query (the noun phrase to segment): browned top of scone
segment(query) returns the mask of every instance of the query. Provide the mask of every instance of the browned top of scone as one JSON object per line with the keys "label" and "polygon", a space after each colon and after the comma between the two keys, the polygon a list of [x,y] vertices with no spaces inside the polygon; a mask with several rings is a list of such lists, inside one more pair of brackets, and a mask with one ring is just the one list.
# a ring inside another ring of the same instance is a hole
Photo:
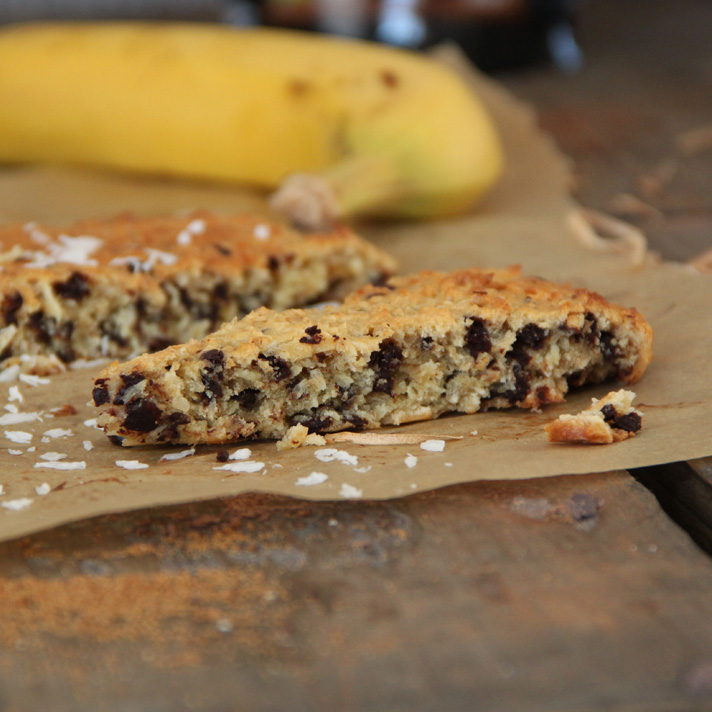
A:
{"label": "browned top of scone", "polygon": [[[351,294],[342,304],[317,310],[290,309],[280,313],[261,307],[241,319],[233,320],[203,340],[173,347],[135,361],[138,368],[190,358],[209,349],[219,349],[230,355],[229,363],[245,363],[258,358],[274,356],[281,359],[298,360],[315,353],[321,361],[331,352],[349,353],[356,361],[366,361],[384,339],[402,336],[416,323],[421,336],[452,339],[453,343],[469,348],[465,326],[477,320],[490,330],[507,329],[515,333],[532,323],[543,329],[565,329],[574,334],[581,330],[587,317],[593,313],[603,328],[610,329],[628,342],[636,360],[624,379],[631,383],[638,379],[652,358],[652,329],[636,309],[627,309],[608,302],[600,294],[535,278],[522,277],[518,267],[504,270],[467,269],[449,273],[426,271],[409,276],[391,278],[384,286],[367,286]],[[115,364],[104,372],[103,377],[115,376],[129,364]]]}
{"label": "browned top of scone", "polygon": [[198,211],[186,216],[137,217],[128,213],[106,220],[88,220],[62,227],[31,223],[0,228],[0,261],[4,281],[14,278],[27,279],[30,273],[35,279],[51,278],[80,269],[87,272],[114,273],[129,281],[129,286],[140,288],[175,274],[198,270],[230,275],[251,267],[271,269],[281,262],[288,262],[296,256],[318,255],[340,247],[368,255],[374,264],[382,265],[384,274],[393,273],[395,265],[392,259],[376,247],[362,240],[346,227],[339,226],[329,233],[304,235],[281,224],[250,214],[219,216],[203,211]]}

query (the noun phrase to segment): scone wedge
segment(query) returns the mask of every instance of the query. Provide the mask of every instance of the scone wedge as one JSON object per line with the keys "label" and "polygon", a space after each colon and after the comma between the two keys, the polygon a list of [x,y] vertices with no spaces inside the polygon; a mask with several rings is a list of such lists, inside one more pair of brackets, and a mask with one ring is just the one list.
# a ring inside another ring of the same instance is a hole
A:
{"label": "scone wedge", "polygon": [[258,216],[245,214],[228,216],[199,212],[183,217],[139,217],[124,215],[113,219],[85,221],[60,229],[32,223],[0,228],[0,367],[20,358],[69,363],[78,359],[125,358],[204,336],[225,322],[262,306],[283,309],[340,297],[369,282],[377,282],[394,273],[395,266],[391,257],[343,227],[329,233],[304,235]]}
{"label": "scone wedge", "polygon": [[435,418],[447,412],[473,413],[480,410],[516,406],[533,409],[547,403],[562,401],[569,387],[617,378],[626,383],[635,383],[651,360],[652,331],[640,313],[611,304],[598,294],[523,276],[515,268],[506,270],[464,270],[448,274],[428,271],[360,289],[347,298],[342,305],[310,310],[294,309],[278,312],[262,308],[229,323],[208,337],[107,367],[95,381],[93,402],[104,409],[97,421],[114,442],[125,446],[152,443],[220,443],[245,438],[281,438],[289,427],[301,423],[314,433],[376,427]]}

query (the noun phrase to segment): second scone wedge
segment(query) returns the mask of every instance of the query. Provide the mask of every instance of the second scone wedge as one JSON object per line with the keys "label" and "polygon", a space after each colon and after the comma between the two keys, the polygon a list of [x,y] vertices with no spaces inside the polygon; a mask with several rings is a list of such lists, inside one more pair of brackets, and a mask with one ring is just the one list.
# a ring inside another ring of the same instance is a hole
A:
{"label": "second scone wedge", "polygon": [[154,443],[222,443],[244,438],[281,438],[289,427],[300,423],[316,432],[378,427],[434,418],[447,412],[471,413],[484,409],[516,406],[531,408],[563,400],[569,387],[616,378],[628,384],[637,381],[651,360],[652,330],[639,312],[612,304],[596,293],[522,276],[517,268],[505,270],[463,270],[449,274],[427,271],[356,291],[341,305],[309,310],[292,309],[277,313],[264,307],[229,323],[205,338],[107,367],[95,381],[93,396],[96,405],[105,408],[97,421],[114,442],[125,446]]}

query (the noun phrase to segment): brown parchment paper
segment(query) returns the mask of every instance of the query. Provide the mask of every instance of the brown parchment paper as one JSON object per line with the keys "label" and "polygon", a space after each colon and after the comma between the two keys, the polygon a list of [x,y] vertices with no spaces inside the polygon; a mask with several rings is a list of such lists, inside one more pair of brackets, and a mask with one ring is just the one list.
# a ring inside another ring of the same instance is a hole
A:
{"label": "brown parchment paper", "polygon": [[[566,403],[539,412],[507,411],[450,417],[401,427],[398,432],[463,438],[446,442],[443,453],[426,452],[417,445],[362,446],[351,444],[334,446],[359,458],[356,465],[316,460],[314,447],[278,452],[273,442],[233,444],[229,450],[249,446],[252,459],[266,464],[258,474],[236,474],[215,470],[217,447],[199,447],[193,457],[160,463],[161,455],[186,448],[117,448],[85,421],[97,415],[87,403],[95,370],[79,370],[52,377],[49,384],[0,383],[0,405],[6,404],[9,385],[18,385],[24,401],[16,404],[24,412],[41,411],[42,421],[0,427],[0,503],[27,497],[32,502],[19,512],[0,507],[0,541],[68,521],[105,513],[254,491],[272,492],[314,499],[339,499],[350,492],[365,498],[391,498],[459,482],[486,479],[515,479],[622,469],[712,455],[712,280],[681,265],[657,263],[651,259],[634,268],[627,257],[588,249],[572,236],[567,222],[575,207],[568,194],[568,163],[538,129],[533,113],[491,82],[464,68],[496,118],[505,147],[508,165],[502,182],[477,212],[456,219],[425,223],[361,225],[361,232],[398,257],[404,272],[426,268],[453,269],[468,265],[497,267],[519,262],[527,272],[597,290],[613,301],[640,309],[655,330],[655,361],[635,389],[645,418],[642,433],[626,442],[608,446],[550,445],[546,440],[542,425],[564,412],[576,412],[615,386],[591,388],[571,395]],[[24,168],[0,172],[0,221],[65,221],[129,210],[138,213],[188,210],[199,207],[222,211],[247,209],[268,212],[263,198],[246,190],[46,168]],[[35,467],[47,451],[66,453],[65,461],[86,462],[86,470],[59,471]],[[17,429],[32,433],[31,445],[11,443],[3,433]],[[296,481],[317,470],[329,478],[317,486],[298,486]],[[138,470],[122,470],[114,462],[135,459],[149,466]],[[72,405],[76,414],[51,416],[49,409]],[[42,440],[44,432],[59,428],[72,434]],[[404,464],[407,453],[419,458],[413,469]],[[49,494],[39,496],[34,488],[49,484]]]}

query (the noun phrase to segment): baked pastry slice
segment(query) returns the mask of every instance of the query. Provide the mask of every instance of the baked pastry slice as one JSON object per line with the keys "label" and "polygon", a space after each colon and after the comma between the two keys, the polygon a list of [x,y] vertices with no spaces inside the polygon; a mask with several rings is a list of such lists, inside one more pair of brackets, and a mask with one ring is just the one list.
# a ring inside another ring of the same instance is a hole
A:
{"label": "baked pastry slice", "polygon": [[109,356],[123,358],[204,336],[226,321],[264,305],[277,310],[340,297],[366,283],[382,280],[395,270],[392,258],[343,227],[328,234],[304,235],[252,215],[221,217],[204,212],[184,217],[137,218],[126,214],[111,220],[82,222],[62,230],[30,224],[0,228],[0,367],[22,354],[63,362]]}
{"label": "baked pastry slice", "polygon": [[95,382],[93,399],[103,410],[97,422],[116,443],[126,445],[167,442],[186,443],[218,443],[244,438],[281,438],[290,426],[301,423],[314,433],[351,428],[369,428],[434,418],[447,412],[471,413],[483,409],[516,406],[531,408],[562,400],[569,387],[618,377],[628,384],[638,380],[651,358],[652,331],[640,313],[610,304],[595,293],[521,276],[518,270],[471,270],[448,273],[427,272],[390,280],[383,286],[368,286],[349,296],[342,305],[311,310],[293,309],[279,313],[263,308],[229,323],[208,337],[107,367]]}

